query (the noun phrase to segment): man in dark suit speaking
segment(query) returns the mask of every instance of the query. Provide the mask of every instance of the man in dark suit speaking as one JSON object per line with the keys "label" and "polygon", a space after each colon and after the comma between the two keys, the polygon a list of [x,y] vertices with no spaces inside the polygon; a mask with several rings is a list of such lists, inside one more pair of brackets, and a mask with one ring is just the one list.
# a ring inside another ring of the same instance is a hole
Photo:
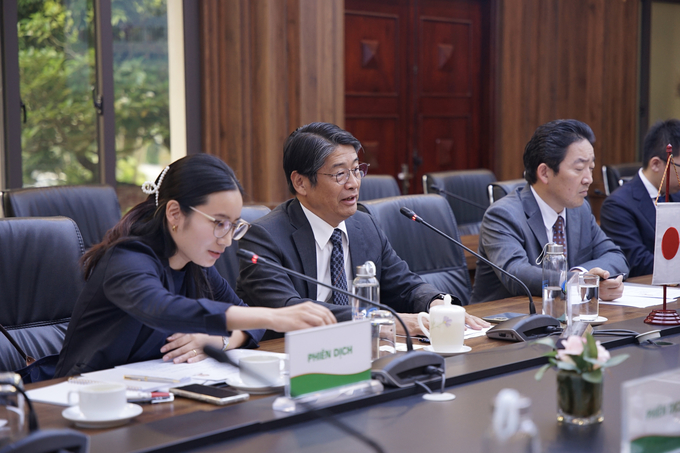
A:
{"label": "man in dark suit speaking", "polygon": [[[540,126],[526,145],[523,157],[527,184],[492,204],[485,213],[480,230],[479,253],[525,283],[533,295],[542,295],[542,267],[536,262],[547,242],[566,244],[568,268],[579,268],[601,276],[600,299],[612,300],[621,296],[623,289],[622,276],[606,281],[612,273],[628,272],[627,262],[621,250],[605,235],[597,224],[585,199],[591,182],[595,159],[593,145],[595,138],[590,126],[575,120],[556,120]],[[478,260],[471,302],[495,300],[524,294],[523,289],[515,282]]]}
{"label": "man in dark suit speaking", "polygon": [[[283,165],[290,191],[296,197],[285,202],[263,217],[255,221],[239,246],[285,267],[345,289],[349,288],[354,277],[356,267],[370,260],[376,264],[376,276],[379,281],[381,302],[402,313],[416,313],[429,310],[430,305],[442,303],[442,293],[410,271],[407,264],[397,256],[383,233],[370,215],[356,210],[361,181],[367,170],[366,165],[359,162],[358,155],[361,145],[351,134],[334,125],[326,123],[312,123],[295,130],[284,143]],[[321,286],[290,277],[281,271],[242,261],[237,286],[237,294],[249,305],[272,307],[281,307],[310,300],[323,304],[332,310],[338,321],[351,320],[351,303],[348,298]],[[403,316],[411,333],[420,333],[415,314]],[[488,323],[467,314],[466,323],[474,328],[486,327]]]}
{"label": "man in dark suit speaking", "polygon": [[[680,120],[673,119],[662,122],[657,122],[649,131],[645,138],[644,145],[643,167],[633,179],[614,191],[603,203],[601,211],[601,228],[623,251],[629,263],[631,276],[647,275],[653,273],[656,216],[656,207],[654,203],[661,185],[661,192],[658,202],[664,202],[666,185],[661,183],[664,175],[667,159],[666,145],[671,144],[675,161],[680,153]],[[670,201],[680,202],[680,197],[677,170],[671,166],[670,177]]]}

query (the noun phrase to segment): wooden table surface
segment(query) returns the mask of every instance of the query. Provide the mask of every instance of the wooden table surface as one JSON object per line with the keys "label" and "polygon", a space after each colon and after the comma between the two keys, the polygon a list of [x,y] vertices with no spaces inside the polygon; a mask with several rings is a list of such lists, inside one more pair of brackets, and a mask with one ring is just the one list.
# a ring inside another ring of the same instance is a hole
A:
{"label": "wooden table surface", "polygon": [[[162,419],[197,411],[210,411],[222,407],[183,398],[176,398],[173,403],[149,404],[143,405],[143,413],[131,421],[132,424],[143,424]],[[524,297],[516,297],[498,301],[466,306],[467,312],[480,317],[506,312],[528,313],[528,299]],[[64,407],[41,403],[34,403],[41,428],[73,428],[73,424],[61,416]],[[600,304],[600,314],[608,318],[608,323],[612,323],[645,316],[650,312],[651,308],[640,309],[632,307],[617,306]],[[493,340],[483,336],[466,340],[466,344],[472,347],[472,354],[493,348],[505,346],[509,342],[498,340]],[[261,350],[276,352],[284,352],[285,347],[284,339],[268,340],[261,343]],[[59,379],[28,385],[28,389],[41,387],[63,381],[65,379]],[[630,279],[629,282],[643,283],[647,284],[651,282],[651,276]],[[106,430],[88,429],[81,429],[85,433],[93,435]],[[541,313],[541,303],[540,298],[535,298],[536,312]],[[677,302],[673,301],[667,305],[669,309],[676,309],[680,308]],[[254,395],[250,399],[256,399],[261,397]]]}

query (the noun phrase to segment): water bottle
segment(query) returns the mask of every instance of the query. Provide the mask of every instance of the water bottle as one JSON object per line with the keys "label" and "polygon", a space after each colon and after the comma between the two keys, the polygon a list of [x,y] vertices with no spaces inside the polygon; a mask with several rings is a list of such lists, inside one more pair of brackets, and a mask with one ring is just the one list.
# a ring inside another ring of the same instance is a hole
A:
{"label": "water bottle", "polygon": [[[380,303],[379,290],[379,283],[376,277],[376,269],[375,264],[371,261],[367,261],[362,265],[356,267],[356,277],[353,281],[352,294],[362,297],[377,303]],[[369,312],[377,309],[377,307],[369,305],[357,299],[352,298],[352,320],[361,320],[369,317]]]}
{"label": "water bottle", "polygon": [[568,308],[565,287],[567,276],[567,262],[564,253],[564,246],[552,243],[546,245],[542,265],[542,294],[543,298],[542,309],[542,313],[560,320],[561,323],[571,324],[571,317],[567,315]]}
{"label": "water bottle", "polygon": [[495,399],[492,423],[482,439],[482,453],[540,453],[541,449],[539,432],[531,417],[531,400],[520,395],[518,391],[513,389],[502,389]]}

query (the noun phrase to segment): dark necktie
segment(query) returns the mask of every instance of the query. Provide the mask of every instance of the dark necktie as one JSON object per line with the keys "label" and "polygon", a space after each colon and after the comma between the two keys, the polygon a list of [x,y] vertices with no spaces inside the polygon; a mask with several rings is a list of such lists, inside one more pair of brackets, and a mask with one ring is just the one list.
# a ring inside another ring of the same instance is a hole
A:
{"label": "dark necktie", "polygon": [[[345,270],[344,255],[342,243],[342,231],[339,229],[335,229],[330,239],[333,245],[333,249],[331,255],[330,265],[332,285],[344,290],[348,290]],[[347,296],[338,292],[333,292],[333,300],[336,305],[348,305],[349,300]]]}
{"label": "dark necktie", "polygon": [[565,235],[564,224],[564,220],[562,216],[558,216],[557,220],[553,226],[553,243],[563,246],[565,258],[567,255],[567,251]]}

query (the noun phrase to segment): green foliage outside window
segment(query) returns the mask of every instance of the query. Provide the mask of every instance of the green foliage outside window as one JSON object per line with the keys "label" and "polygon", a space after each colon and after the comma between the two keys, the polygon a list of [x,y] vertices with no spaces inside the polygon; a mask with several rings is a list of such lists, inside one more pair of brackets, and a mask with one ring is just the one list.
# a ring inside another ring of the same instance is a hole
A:
{"label": "green foliage outside window", "polygon": [[[91,88],[95,82],[93,36],[93,13],[91,1],[82,1],[80,9],[76,1],[34,0],[20,0],[18,29],[21,97],[27,109],[27,123],[22,125],[23,182],[25,186],[53,184],[80,184],[98,182],[98,153],[96,135],[96,111],[93,105]],[[166,0],[112,1],[116,143],[118,181],[140,185],[146,177],[138,171],[141,164],[164,165],[169,158],[169,111],[167,49],[167,27],[165,15]]]}

